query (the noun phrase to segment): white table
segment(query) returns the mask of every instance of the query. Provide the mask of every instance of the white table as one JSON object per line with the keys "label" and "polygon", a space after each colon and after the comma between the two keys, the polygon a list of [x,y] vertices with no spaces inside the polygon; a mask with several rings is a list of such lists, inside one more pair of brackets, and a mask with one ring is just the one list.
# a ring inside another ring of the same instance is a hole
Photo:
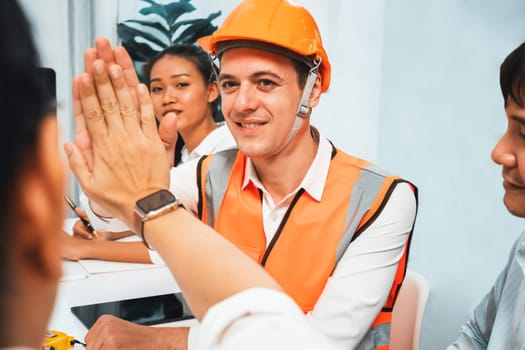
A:
{"label": "white table", "polygon": [[[54,309],[48,328],[64,332],[79,340],[83,340],[87,330],[83,325],[72,313],[70,308],[74,306],[156,295],[180,292],[180,289],[166,266],[153,268],[95,274],[89,274],[84,278],[60,281]],[[195,324],[195,319],[162,324],[158,326],[172,325],[177,326],[183,326]],[[64,264],[79,264],[75,262],[64,262]]]}

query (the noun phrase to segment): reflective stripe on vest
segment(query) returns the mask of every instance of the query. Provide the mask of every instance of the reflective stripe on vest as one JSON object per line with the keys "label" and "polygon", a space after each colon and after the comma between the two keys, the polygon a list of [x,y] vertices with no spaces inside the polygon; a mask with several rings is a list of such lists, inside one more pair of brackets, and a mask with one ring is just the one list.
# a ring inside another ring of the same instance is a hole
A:
{"label": "reflective stripe on vest", "polygon": [[[262,198],[258,189],[250,182],[243,191],[242,186],[246,159],[235,150],[221,152],[202,160],[198,168],[199,198],[199,217],[210,225],[265,268],[305,312],[312,310],[334,269],[348,247],[375,219],[380,213],[397,183],[405,181],[397,177],[386,176],[365,161],[336,150],[332,158],[322,199],[319,203],[302,190],[295,196],[271,242],[267,244],[262,221]],[[408,242],[400,262],[388,299],[384,306],[357,349],[388,349],[392,307],[405,274]]]}
{"label": "reflective stripe on vest", "polygon": [[376,199],[384,181],[384,176],[372,168],[368,168],[366,169],[362,169],[359,177],[353,187],[347,214],[343,237],[342,237],[336,252],[336,262],[340,262],[339,261],[349,245],[357,236],[355,235],[359,224]]}

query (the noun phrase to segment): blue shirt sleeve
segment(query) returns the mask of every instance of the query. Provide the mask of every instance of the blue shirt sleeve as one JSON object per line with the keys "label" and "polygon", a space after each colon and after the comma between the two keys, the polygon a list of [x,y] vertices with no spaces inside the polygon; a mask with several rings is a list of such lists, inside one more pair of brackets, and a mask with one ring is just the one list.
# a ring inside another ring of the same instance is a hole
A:
{"label": "blue shirt sleeve", "polygon": [[463,350],[470,349],[474,350],[481,349],[487,349],[491,339],[491,335],[502,298],[503,292],[506,285],[510,269],[515,259],[517,248],[525,238],[524,232],[515,243],[512,249],[507,263],[504,269],[499,275],[495,283],[491,289],[482,300],[480,304],[475,308],[469,320],[461,328],[458,339],[447,348],[447,350]]}

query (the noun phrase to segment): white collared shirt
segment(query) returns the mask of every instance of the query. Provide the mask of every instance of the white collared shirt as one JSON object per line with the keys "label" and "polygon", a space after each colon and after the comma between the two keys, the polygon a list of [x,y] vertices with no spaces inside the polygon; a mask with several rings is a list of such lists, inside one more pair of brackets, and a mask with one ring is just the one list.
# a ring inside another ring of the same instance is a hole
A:
{"label": "white collared shirt", "polygon": [[[393,191],[387,203],[378,217],[347,249],[332,274],[312,311],[304,316],[310,325],[325,334],[339,346],[351,349],[357,346],[382,308],[388,296],[408,235],[411,231],[416,213],[416,203],[414,193],[408,184],[402,182]],[[197,213],[198,193],[196,175],[197,159],[171,169],[170,189],[189,211]],[[301,185],[318,201],[321,197],[330,164],[332,147],[328,140],[320,134],[318,151]],[[263,193],[263,221],[268,245],[289,206],[282,201],[275,204],[258,179],[251,164],[251,169],[247,169],[245,181],[252,181],[260,186]],[[189,349],[198,349],[198,327],[193,326],[190,332],[188,345]]]}
{"label": "white collared shirt", "polygon": [[198,146],[194,148],[190,153],[185,145],[181,151],[181,163],[185,163],[192,160],[201,158],[202,156],[218,152],[227,149],[236,148],[236,144],[230,131],[224,121],[217,124],[217,127],[202,140]]}
{"label": "white collared shirt", "polygon": [[318,151],[311,165],[302,181],[296,189],[282,198],[278,203],[275,204],[271,196],[260,181],[258,177],[252,161],[248,157],[245,167],[245,176],[243,180],[242,190],[251,182],[263,193],[262,207],[263,215],[263,222],[267,245],[270,243],[291,202],[299,190],[302,188],[315,200],[319,202],[322,196],[324,188],[325,180],[327,176],[330,164],[332,148],[331,144],[326,139],[322,138],[319,143]]}

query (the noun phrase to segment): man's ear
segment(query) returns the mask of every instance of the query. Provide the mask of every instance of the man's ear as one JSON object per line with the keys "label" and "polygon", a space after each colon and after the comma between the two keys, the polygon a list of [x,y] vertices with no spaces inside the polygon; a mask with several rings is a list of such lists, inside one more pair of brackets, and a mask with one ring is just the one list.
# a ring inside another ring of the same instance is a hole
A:
{"label": "man's ear", "polygon": [[318,72],[316,80],[312,89],[312,91],[310,95],[309,106],[311,108],[317,106],[320,100],[322,84],[322,79],[320,74]]}
{"label": "man's ear", "polygon": [[61,242],[59,234],[62,228],[64,209],[62,198],[64,193],[64,167],[58,151],[57,126],[56,117],[47,117],[42,120],[38,133],[37,143],[33,154],[27,155],[21,168],[17,189],[17,216],[16,220],[17,230],[17,241],[20,251],[24,253],[29,266],[43,277],[58,280],[61,273],[60,253],[61,249]]}
{"label": "man's ear", "polygon": [[216,82],[213,82],[208,84],[208,100],[207,98],[208,103],[212,103],[213,102],[218,98],[219,94],[219,90],[218,85]]}

